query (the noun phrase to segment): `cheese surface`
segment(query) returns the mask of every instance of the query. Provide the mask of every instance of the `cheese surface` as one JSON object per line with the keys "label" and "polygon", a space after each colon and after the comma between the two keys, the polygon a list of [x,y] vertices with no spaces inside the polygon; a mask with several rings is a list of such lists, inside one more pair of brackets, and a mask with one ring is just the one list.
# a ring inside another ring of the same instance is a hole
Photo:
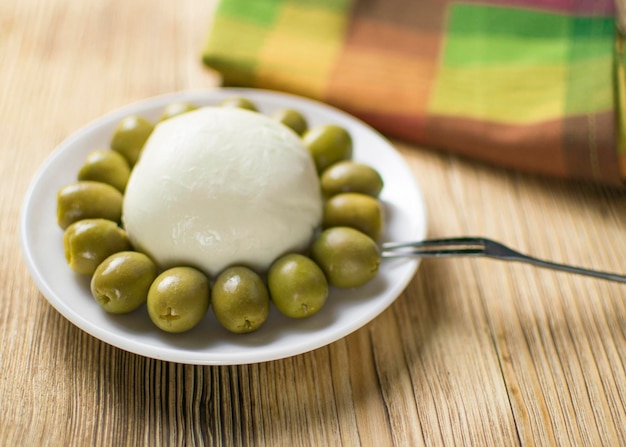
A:
{"label": "cheese surface", "polygon": [[280,123],[259,113],[235,108],[207,107],[166,120],[156,126],[131,174],[124,196],[123,224],[134,247],[150,256],[160,267],[193,266],[213,277],[232,265],[244,265],[263,273],[280,255],[306,249],[322,219],[322,200],[319,182],[313,161],[297,135]]}

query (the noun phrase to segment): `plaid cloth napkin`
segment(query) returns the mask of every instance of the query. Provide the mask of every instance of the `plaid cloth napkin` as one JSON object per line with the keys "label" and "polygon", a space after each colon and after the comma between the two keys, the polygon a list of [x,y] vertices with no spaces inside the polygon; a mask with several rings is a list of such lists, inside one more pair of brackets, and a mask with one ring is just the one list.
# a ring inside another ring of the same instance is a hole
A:
{"label": "plaid cloth napkin", "polygon": [[286,91],[324,101],[355,115],[387,135],[507,167],[551,175],[623,185],[626,178],[626,146],[623,109],[626,104],[625,59],[619,25],[624,16],[621,3],[616,5],[613,0],[484,0],[480,2],[436,0],[220,0],[203,52],[203,62],[221,73],[225,85],[254,87]]}

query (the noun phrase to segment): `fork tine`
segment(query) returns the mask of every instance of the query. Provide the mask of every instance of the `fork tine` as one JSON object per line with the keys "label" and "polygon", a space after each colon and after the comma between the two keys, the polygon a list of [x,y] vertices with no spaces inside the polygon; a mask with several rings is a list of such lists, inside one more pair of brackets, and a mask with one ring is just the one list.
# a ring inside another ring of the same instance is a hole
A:
{"label": "fork tine", "polygon": [[419,241],[405,242],[389,242],[381,244],[384,250],[391,249],[415,247],[438,247],[442,246],[459,247],[464,247],[468,246],[477,247],[485,247],[485,241],[483,238],[471,237],[460,237],[456,238],[451,238],[431,239]]}
{"label": "fork tine", "polygon": [[412,247],[406,247],[406,250],[385,250],[381,252],[381,257],[386,258],[392,258],[412,256],[421,257],[435,257],[458,256],[479,256],[484,255],[484,249],[480,248],[470,248],[448,249],[443,249],[437,250]]}
{"label": "fork tine", "polygon": [[468,256],[479,256],[485,254],[485,243],[482,238],[466,237],[433,239],[411,242],[387,243],[382,244],[382,251],[381,256],[384,258],[393,258],[409,256],[422,257]]}

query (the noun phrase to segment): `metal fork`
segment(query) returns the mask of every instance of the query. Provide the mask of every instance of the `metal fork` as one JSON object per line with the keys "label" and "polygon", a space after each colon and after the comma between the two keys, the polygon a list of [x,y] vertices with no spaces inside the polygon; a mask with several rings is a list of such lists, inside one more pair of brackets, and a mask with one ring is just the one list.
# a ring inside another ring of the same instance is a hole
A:
{"label": "metal fork", "polygon": [[460,237],[458,238],[433,239],[416,242],[390,242],[382,244],[381,257],[386,258],[394,258],[411,256],[420,257],[476,256],[483,256],[502,260],[524,262],[537,266],[619,282],[626,283],[626,276],[622,275],[572,266],[543,260],[522,254],[502,244],[486,238],[476,237]]}

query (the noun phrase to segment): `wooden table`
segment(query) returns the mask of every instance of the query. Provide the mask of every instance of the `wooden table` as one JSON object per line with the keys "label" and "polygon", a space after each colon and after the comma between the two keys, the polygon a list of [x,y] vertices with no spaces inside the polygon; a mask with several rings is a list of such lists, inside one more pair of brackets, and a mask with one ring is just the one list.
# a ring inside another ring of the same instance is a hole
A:
{"label": "wooden table", "polygon": [[[404,446],[435,445],[529,445],[626,446],[626,286],[512,263],[478,259],[425,260],[407,289],[388,310],[362,329],[324,348],[283,360],[244,366],[194,366],[152,360],[114,348],[79,330],[60,315],[39,292],[22,262],[17,233],[20,207],[31,178],[58,143],[80,127],[114,108],[157,94],[216,86],[219,79],[200,64],[200,55],[215,1],[116,0],[86,1],[3,0],[0,4],[0,209],[0,276],[2,307],[0,314],[0,441],[4,445],[346,445]],[[485,235],[540,257],[607,270],[626,272],[626,191],[514,173],[394,141],[424,189],[431,236]]]}

